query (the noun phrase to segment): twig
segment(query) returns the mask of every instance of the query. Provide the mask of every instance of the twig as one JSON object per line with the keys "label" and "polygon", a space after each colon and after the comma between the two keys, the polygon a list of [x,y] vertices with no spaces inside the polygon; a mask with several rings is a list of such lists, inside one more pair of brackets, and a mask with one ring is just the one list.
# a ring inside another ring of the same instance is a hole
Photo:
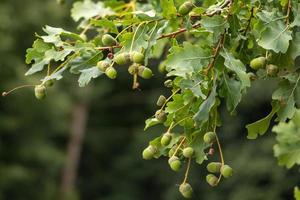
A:
{"label": "twig", "polygon": [[292,7],[291,4],[291,0],[288,1],[287,9],[286,22],[287,26],[289,23],[289,19],[291,8]]}
{"label": "twig", "polygon": [[248,20],[248,23],[245,30],[243,35],[246,36],[247,33],[250,27],[252,18],[253,18],[254,14],[254,7],[252,7],[250,13],[251,11],[251,14]]}
{"label": "twig", "polygon": [[183,179],[183,184],[185,184],[187,182],[189,171],[190,170],[191,158],[189,158],[188,161],[187,168],[185,174],[184,181]]}
{"label": "twig", "polygon": [[213,59],[209,64],[206,70],[205,69],[205,74],[207,74],[214,66],[220,50],[222,48],[224,41],[225,37],[225,33],[223,34],[222,34],[220,39],[219,40],[217,45],[214,51]]}

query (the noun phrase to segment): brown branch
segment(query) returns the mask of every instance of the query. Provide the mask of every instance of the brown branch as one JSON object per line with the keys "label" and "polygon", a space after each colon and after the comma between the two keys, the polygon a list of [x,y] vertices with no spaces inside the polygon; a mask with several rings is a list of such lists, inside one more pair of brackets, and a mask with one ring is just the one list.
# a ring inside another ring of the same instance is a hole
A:
{"label": "brown branch", "polygon": [[[157,40],[159,40],[165,38],[171,38],[175,37],[179,34],[183,33],[184,32],[188,30],[186,28],[182,28],[178,30],[177,31],[166,34],[164,34],[157,38]],[[191,27],[193,28],[197,28],[201,26],[201,24],[199,23],[195,24]]]}
{"label": "brown branch", "polygon": [[213,60],[210,62],[206,70],[205,69],[205,74],[207,74],[214,66],[220,50],[223,46],[225,38],[225,34],[226,33],[222,34],[219,40],[217,45],[214,50]]}
{"label": "brown branch", "polygon": [[291,0],[288,1],[287,9],[286,22],[287,26],[289,24],[289,20],[290,12],[292,7],[291,2]]}

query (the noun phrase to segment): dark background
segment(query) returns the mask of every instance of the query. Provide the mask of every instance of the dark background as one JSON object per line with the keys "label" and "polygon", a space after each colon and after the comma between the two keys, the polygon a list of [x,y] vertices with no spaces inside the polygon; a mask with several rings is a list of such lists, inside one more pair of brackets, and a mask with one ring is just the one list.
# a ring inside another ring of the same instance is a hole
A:
{"label": "dark background", "polygon": [[[102,77],[94,81],[89,87],[81,89],[77,86],[77,77],[67,74],[64,80],[57,83],[49,92],[46,101],[36,101],[32,88],[23,89],[5,98],[0,97],[0,200],[50,200],[63,199],[73,200],[77,199],[92,200],[170,200],[181,199],[177,185],[183,180],[183,173],[174,173],[169,168],[166,159],[147,161],[142,160],[141,153],[149,140],[162,133],[163,129],[155,128],[143,133],[144,120],[156,111],[155,102],[159,94],[170,95],[167,89],[163,88],[164,76],[158,72],[156,62],[150,64],[156,75],[152,80],[142,82],[142,91],[131,91],[131,82],[124,70],[115,82]],[[245,125],[263,117],[271,110],[269,104],[274,84],[270,82],[257,82],[240,105],[236,116],[229,116],[225,108],[222,109],[223,126],[219,131],[227,162],[235,169],[234,177],[224,181],[216,188],[209,187],[205,181],[206,172],[205,165],[201,166],[193,164],[190,179],[195,191],[194,199],[215,200],[291,200],[294,185],[299,184],[299,172],[295,169],[289,171],[278,166],[273,154],[272,148],[275,142],[273,133],[269,133],[257,140],[247,140]],[[46,24],[75,31],[76,24],[69,18],[70,1],[64,6],[59,6],[55,0],[0,0],[0,91],[4,91],[19,85],[36,83],[41,76],[24,77],[24,74],[28,68],[24,63],[24,56],[27,48],[31,47],[35,32],[42,33],[42,27]],[[69,152],[81,150],[81,156],[78,160],[78,169],[64,167],[72,160]],[[68,182],[63,178],[75,172],[75,180]],[[217,156],[210,159],[216,160]]]}

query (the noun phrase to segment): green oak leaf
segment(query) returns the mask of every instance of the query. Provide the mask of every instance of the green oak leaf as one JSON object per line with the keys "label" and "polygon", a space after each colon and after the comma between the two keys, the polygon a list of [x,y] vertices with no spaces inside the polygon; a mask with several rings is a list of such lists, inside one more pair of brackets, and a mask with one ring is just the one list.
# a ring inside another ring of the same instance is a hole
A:
{"label": "green oak leaf", "polygon": [[265,49],[270,50],[272,50],[277,53],[281,52],[282,53],[286,53],[288,49],[289,45],[289,41],[292,40],[292,33],[288,28],[283,21],[276,21],[268,24],[264,31],[262,31],[261,36],[258,42],[258,46],[259,45]]}
{"label": "green oak leaf", "polygon": [[203,123],[207,121],[209,119],[209,115],[211,110],[215,103],[216,99],[216,84],[214,84],[214,85],[211,92],[208,97],[200,106],[198,111],[194,116],[194,120],[199,123]]}
{"label": "green oak leaf", "polygon": [[272,106],[272,110],[269,115],[268,115],[264,118],[257,121],[251,124],[248,124],[246,127],[248,131],[248,135],[247,138],[250,139],[255,139],[260,135],[264,135],[268,129],[270,125],[270,123],[273,117],[279,109],[280,108],[278,103],[274,103]]}
{"label": "green oak leaf", "polygon": [[[39,58],[37,57],[33,60],[35,60],[35,62],[31,67],[25,74],[27,77],[27,75],[31,75],[35,73],[43,70],[45,65],[47,65],[53,60],[57,62],[60,61],[64,61],[64,60],[72,51],[71,49],[59,50],[59,51],[52,47],[52,48],[44,52],[44,55],[41,54]],[[29,57],[32,57],[32,52],[33,51],[29,50],[29,54],[30,54],[31,51],[31,55],[29,55],[28,56],[28,62],[31,58]]]}
{"label": "green oak leaf", "polygon": [[234,57],[229,51],[224,48],[220,53],[221,55],[225,60],[224,65],[229,69],[236,73],[241,83],[241,88],[243,91],[246,87],[250,87],[251,84],[249,75],[246,72],[246,68],[244,64],[239,60],[235,58]]}
{"label": "green oak leaf", "polygon": [[300,111],[298,110],[297,110],[294,117],[288,122],[281,122],[277,125],[273,127],[273,132],[277,133],[276,134],[276,137],[277,143],[274,147],[274,153],[275,155],[278,159],[279,165],[286,166],[287,168],[291,168],[292,167],[296,164],[300,165]]}
{"label": "green oak leaf", "polygon": [[165,19],[170,19],[176,17],[177,11],[176,6],[175,8],[174,1],[172,0],[160,0],[160,5],[163,11],[162,13],[163,17],[167,18]]}
{"label": "green oak leaf", "polygon": [[99,68],[95,66],[95,67],[90,68],[86,69],[80,70],[81,74],[78,81],[79,82],[79,86],[81,87],[85,87],[90,82],[92,78],[96,78],[103,74],[104,73],[100,71]]}
{"label": "green oak leaf", "polygon": [[296,102],[297,101],[295,100],[300,98],[296,96],[298,94],[297,90],[299,85],[300,78],[300,74],[294,74],[296,75],[290,78],[291,79],[281,81],[277,89],[273,92],[272,97],[272,99],[281,102],[281,106],[277,113],[278,116],[276,120],[281,121],[287,121],[285,120],[290,119],[293,117],[296,110],[295,106]]}
{"label": "green oak leaf", "polygon": [[294,36],[293,35],[293,39],[289,47],[287,54],[294,60],[299,56],[300,56],[300,32],[296,32]]}
{"label": "green oak leaf", "polygon": [[229,112],[233,113],[237,106],[241,100],[242,96],[242,91],[241,82],[229,77],[223,73],[223,82],[221,91],[221,95],[226,98],[226,105]]}
{"label": "green oak leaf", "polygon": [[91,19],[91,24],[97,27],[99,27],[103,28],[108,29],[110,33],[113,33],[118,34],[119,32],[114,22],[110,20],[104,18],[99,20],[93,19]]}
{"label": "green oak leaf", "polygon": [[211,52],[208,50],[196,45],[187,42],[183,42],[183,47],[176,46],[172,47],[171,51],[168,57],[167,58],[166,64],[166,68],[168,72],[168,76],[177,76],[187,78],[187,77],[192,75],[194,73],[192,72],[197,72],[209,64],[209,60],[211,57]]}
{"label": "green oak leaf", "polygon": [[292,6],[292,8],[294,16],[294,20],[291,24],[291,27],[300,26],[300,3],[297,4]]}
{"label": "green oak leaf", "polygon": [[144,131],[148,129],[153,126],[158,125],[156,124],[160,124],[160,122],[155,118],[149,118],[151,119],[147,119],[145,122],[145,124]]}
{"label": "green oak leaf", "polygon": [[90,0],[84,0],[83,2],[81,1],[76,2],[73,4],[73,8],[71,10],[71,15],[74,20],[76,22],[83,18],[85,20],[87,20],[93,17],[97,16],[104,17],[108,15],[113,15],[114,13],[110,8],[106,8],[103,2],[98,2],[96,3]]}
{"label": "green oak leaf", "polygon": [[219,15],[216,15],[211,17],[205,16],[202,17],[201,22],[202,27],[206,29],[207,30],[212,33],[215,41],[219,38],[220,35],[224,33],[225,29],[229,27],[227,20]]}

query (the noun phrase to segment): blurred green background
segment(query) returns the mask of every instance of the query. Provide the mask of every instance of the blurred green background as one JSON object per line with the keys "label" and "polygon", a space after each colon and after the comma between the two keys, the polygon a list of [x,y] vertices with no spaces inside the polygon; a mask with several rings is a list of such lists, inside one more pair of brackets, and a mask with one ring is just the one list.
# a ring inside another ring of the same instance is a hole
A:
{"label": "blurred green background", "polygon": [[[155,128],[143,133],[144,120],[155,112],[154,102],[160,94],[169,95],[168,91],[162,87],[164,78],[157,70],[157,63],[153,61],[152,66],[156,75],[152,81],[142,81],[142,91],[132,91],[130,86],[131,82],[125,72],[115,82],[102,77],[92,83],[88,88],[80,89],[77,85],[77,77],[69,76],[55,85],[49,92],[49,97],[44,101],[36,101],[32,88],[23,89],[5,98],[0,98],[0,200],[76,200],[176,200],[182,199],[178,191],[178,185],[183,178],[183,173],[174,173],[169,168],[166,159],[147,161],[141,160],[141,152],[149,140],[162,133],[163,129]],[[288,171],[277,166],[276,160],[273,156],[274,135],[270,133],[254,142],[246,139],[245,124],[252,122],[266,115],[270,109],[269,103],[273,86],[272,82],[260,83],[255,84],[238,109],[238,116],[229,116],[224,108],[222,109],[224,126],[219,131],[227,161],[236,170],[233,178],[222,182],[220,186],[211,189],[205,182],[206,171],[205,167],[193,164],[190,179],[195,191],[194,199],[209,200],[292,200],[293,187],[299,183],[299,172],[295,169]],[[37,83],[39,76],[23,77],[28,67],[24,63],[25,50],[32,45],[35,32],[42,33],[41,27],[46,24],[74,30],[77,25],[69,19],[70,2],[63,6],[58,5],[55,0],[0,0],[0,90],[4,91],[19,85]],[[218,159],[216,154],[211,160]]]}

